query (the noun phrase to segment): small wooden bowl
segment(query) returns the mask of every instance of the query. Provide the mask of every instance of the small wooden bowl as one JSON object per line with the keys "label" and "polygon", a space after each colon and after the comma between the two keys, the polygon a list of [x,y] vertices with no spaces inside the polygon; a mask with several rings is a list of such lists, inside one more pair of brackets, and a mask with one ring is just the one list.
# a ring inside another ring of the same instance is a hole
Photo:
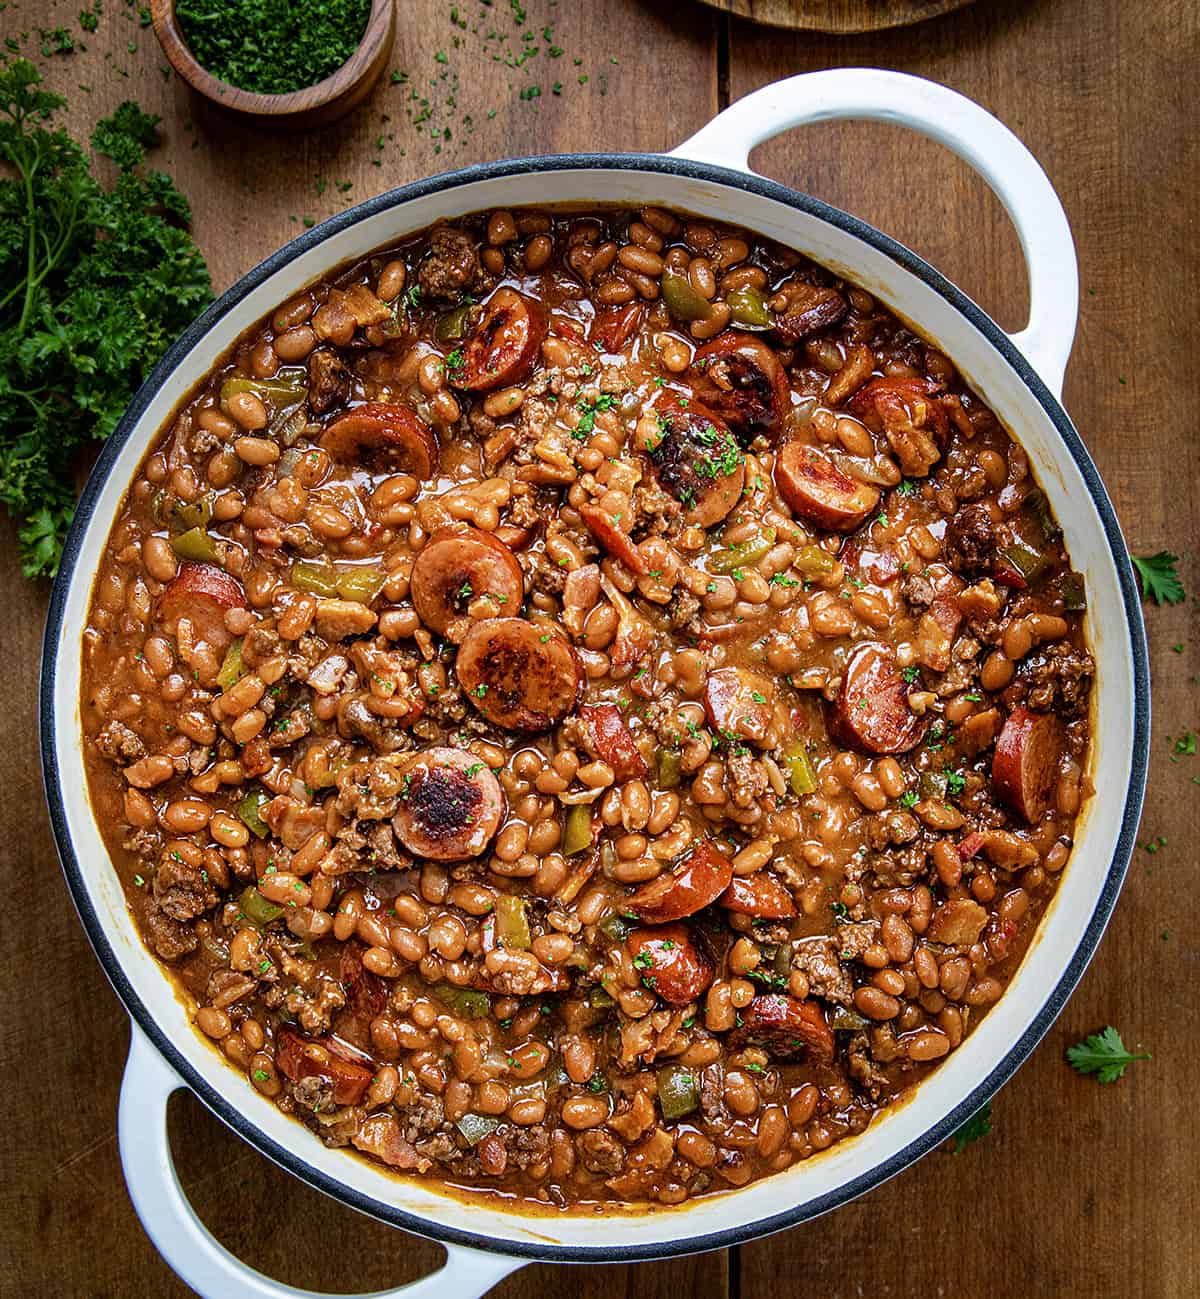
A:
{"label": "small wooden bowl", "polygon": [[196,93],[224,109],[274,128],[312,127],[329,123],[344,115],[367,96],[388,63],[395,35],[395,0],[374,0],[363,39],[350,59],[327,78],[311,86],[285,94],[264,94],[248,91],[223,82],[201,66],[188,47],[176,17],[174,0],[150,0],[154,32],[169,62],[181,79]]}

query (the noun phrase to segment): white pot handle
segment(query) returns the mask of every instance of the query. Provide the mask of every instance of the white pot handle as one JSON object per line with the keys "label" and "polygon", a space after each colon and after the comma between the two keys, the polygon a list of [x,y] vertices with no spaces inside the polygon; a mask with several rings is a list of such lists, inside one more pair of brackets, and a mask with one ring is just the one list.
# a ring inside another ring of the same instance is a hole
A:
{"label": "white pot handle", "polygon": [[891,71],[847,68],[799,75],[765,86],[733,104],[675,150],[672,155],[749,172],[749,153],[759,144],[795,126],[836,119],[877,120],[905,126],[943,144],[973,167],[993,189],[1016,227],[1029,271],[1030,313],[1028,326],[1011,337],[1055,395],[1059,397],[1078,318],[1078,270],[1074,242],[1061,201],[1041,166],[1016,135],[974,101],[937,83]]}
{"label": "white pot handle", "polygon": [[[133,1204],[146,1231],[166,1262],[203,1299],[347,1299],[351,1297],[321,1295],[279,1283],[240,1262],[211,1235],[189,1204],[176,1175],[169,1146],[166,1109],[171,1093],[186,1086],[134,1023],[120,1097],[118,1131],[123,1170]],[[360,1299],[480,1299],[505,1276],[524,1265],[522,1260],[448,1244],[446,1265],[428,1277]]]}

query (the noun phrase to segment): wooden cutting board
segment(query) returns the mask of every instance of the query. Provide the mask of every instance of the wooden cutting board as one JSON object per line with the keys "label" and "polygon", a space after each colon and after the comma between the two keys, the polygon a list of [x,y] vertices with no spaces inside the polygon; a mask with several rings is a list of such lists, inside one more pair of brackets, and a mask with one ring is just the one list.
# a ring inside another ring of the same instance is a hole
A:
{"label": "wooden cutting board", "polygon": [[846,34],[880,30],[912,24],[965,7],[974,0],[700,0],[711,7],[764,24],[780,27]]}

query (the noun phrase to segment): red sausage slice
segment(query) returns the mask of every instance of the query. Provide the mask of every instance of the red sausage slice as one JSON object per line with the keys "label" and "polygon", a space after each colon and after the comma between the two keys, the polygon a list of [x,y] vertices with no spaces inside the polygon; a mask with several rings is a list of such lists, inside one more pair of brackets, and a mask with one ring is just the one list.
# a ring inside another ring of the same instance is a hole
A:
{"label": "red sausage slice", "polygon": [[157,606],[157,618],[167,632],[174,637],[180,619],[186,617],[191,624],[196,639],[205,641],[216,650],[223,650],[233,640],[224,623],[225,612],[230,609],[247,607],[244,589],[238,580],[215,565],[198,562],[187,562],[160,595]]}
{"label": "red sausage slice", "polygon": [[318,1078],[331,1087],[333,1103],[342,1106],[355,1105],[360,1102],[375,1073],[363,1065],[339,1058],[330,1048],[330,1042],[307,1039],[288,1029],[282,1029],[276,1036],[275,1060],[280,1071],[293,1082],[297,1083],[309,1078]]}
{"label": "red sausage slice", "polygon": [[585,677],[575,651],[563,633],[548,623],[530,623],[518,617],[490,619],[475,623],[463,639],[455,666],[461,687],[474,706],[493,723],[504,728],[525,731],[547,731],[575,708]]}
{"label": "red sausage slice", "polygon": [[465,860],[482,853],[498,829],[506,810],[505,796],[493,772],[477,756],[465,750],[448,747],[434,747],[412,757],[399,768],[403,778],[399,808],[392,821],[398,839],[415,857],[439,861]]}
{"label": "red sausage slice", "polygon": [[336,461],[347,463],[369,463],[404,469],[423,481],[433,476],[439,466],[439,449],[435,435],[428,425],[409,408],[395,403],[373,402],[356,407],[333,420],[322,435],[320,445]]}
{"label": "red sausage slice", "polygon": [[578,714],[585,745],[613,769],[617,782],[646,777],[648,768],[617,705],[607,704],[581,706]]}
{"label": "red sausage slice", "polygon": [[548,314],[544,306],[507,287],[501,287],[495,291],[485,306],[483,316],[462,349],[464,361],[458,378],[450,377],[455,386],[471,391],[485,391],[514,384],[525,378],[532,368],[547,332]]}
{"label": "red sausage slice", "polygon": [[795,514],[823,529],[841,532],[854,531],[876,508],[880,498],[879,490],[846,475],[826,453],[806,443],[794,441],[784,444],[775,458],[774,476],[779,492]]}
{"label": "red sausage slice", "polygon": [[1060,723],[1052,714],[1034,713],[1022,706],[1014,709],[1005,722],[996,743],[992,768],[992,780],[998,794],[1010,808],[1031,824],[1040,820],[1048,805],[1050,792],[1055,780],[1063,747],[1063,736]]}
{"label": "red sausage slice", "polygon": [[706,991],[713,979],[714,967],[710,958],[694,940],[688,928],[680,923],[632,930],[626,942],[636,968],[640,971],[643,984],[651,989],[664,1001],[671,1005],[682,1006],[694,1001]]}
{"label": "red sausage slice", "polygon": [[470,527],[451,527],[435,532],[417,558],[412,569],[410,593],[414,607],[425,626],[443,635],[453,623],[465,617],[472,602],[486,599],[489,617],[518,613],[524,597],[523,575],[519,562],[508,547],[489,533]]}
{"label": "red sausage slice", "polygon": [[938,387],[933,381],[922,378],[877,378],[868,382],[850,398],[847,407],[873,431],[885,433],[906,477],[926,476],[940,457],[949,427],[948,416],[942,404],[933,397]]}
{"label": "red sausage slice", "polygon": [[735,876],[726,890],[718,900],[721,907],[733,913],[765,919],[786,919],[795,916],[796,908],[792,896],[780,880],[765,871],[760,871],[752,875],[743,877]]}
{"label": "red sausage slice", "polygon": [[729,667],[714,670],[708,674],[705,691],[705,709],[711,724],[725,740],[741,737],[761,747],[767,745],[774,720],[774,685],[770,679],[747,669]]}
{"label": "red sausage slice", "polygon": [[730,1042],[737,1050],[749,1045],[760,1046],[774,1059],[780,1061],[796,1060],[806,1055],[816,1063],[831,1063],[834,1057],[834,1040],[820,1007],[812,1000],[801,1000],[782,994],[767,994],[756,997],[741,1013],[742,1024],[729,1035]]}
{"label": "red sausage slice", "polygon": [[628,909],[640,919],[657,923],[674,921],[692,915],[717,900],[729,885],[732,878],[732,862],[707,841],[702,841],[688,856],[676,864],[674,868],[641,886],[629,900]]}
{"label": "red sausage slice", "polygon": [[732,433],[722,419],[697,401],[684,398],[673,392],[665,392],[656,407],[662,436],[648,454],[663,488],[685,507],[685,521],[708,529],[724,519],[737,504],[743,490],[745,474],[744,458]]}
{"label": "red sausage slice", "polygon": [[597,309],[591,323],[588,336],[589,342],[610,354],[619,353],[639,327],[645,315],[645,304],[636,301],[628,304],[603,307]]}
{"label": "red sausage slice", "polygon": [[752,334],[737,331],[723,333],[697,351],[688,377],[698,398],[721,416],[733,430],[742,435],[772,428],[789,409],[791,397],[790,385],[783,366],[773,349]]}
{"label": "red sausage slice", "polygon": [[867,643],[856,649],[846,666],[841,693],[833,706],[830,731],[841,743],[870,754],[894,754],[909,751],[921,740],[927,725],[926,719],[912,712],[907,703],[908,690],[890,652],[880,645]]}
{"label": "red sausage slice", "polygon": [[610,554],[638,576],[647,575],[647,565],[631,536],[616,521],[595,504],[584,504],[579,507],[580,516],[588,528]]}

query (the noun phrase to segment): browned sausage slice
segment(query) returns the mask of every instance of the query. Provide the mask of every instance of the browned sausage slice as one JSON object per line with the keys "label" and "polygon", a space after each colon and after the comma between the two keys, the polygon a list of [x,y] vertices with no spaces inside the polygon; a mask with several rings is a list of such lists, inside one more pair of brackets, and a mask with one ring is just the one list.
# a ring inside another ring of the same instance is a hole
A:
{"label": "browned sausage slice", "polygon": [[405,470],[422,480],[432,477],[439,466],[439,450],[437,440],[431,428],[410,408],[395,403],[373,402],[356,407],[333,420],[322,435],[320,445],[335,461],[386,466]]}
{"label": "browned sausage slice", "polygon": [[645,576],[648,570],[646,562],[629,533],[613,518],[597,505],[584,504],[579,507],[580,515],[587,527],[610,554],[636,575]]}
{"label": "browned sausage slice", "polygon": [[463,363],[457,375],[448,371],[451,383],[470,391],[486,391],[516,383],[524,379],[532,368],[547,332],[548,314],[544,306],[508,287],[501,287],[495,291],[485,306],[483,316],[462,348]]}
{"label": "browned sausage slice", "polygon": [[1034,713],[1021,706],[1014,709],[1005,722],[996,743],[992,768],[992,780],[998,794],[1009,807],[1031,824],[1040,820],[1048,805],[1050,792],[1055,780],[1063,747],[1063,736],[1060,724],[1052,714]]}
{"label": "browned sausage slice", "polygon": [[745,471],[744,458],[732,433],[721,418],[698,402],[673,392],[664,392],[655,408],[662,436],[648,453],[662,487],[684,506],[686,522],[705,528],[712,527],[726,517],[739,501],[744,485]]}
{"label": "browned sausage slice", "polygon": [[588,341],[605,352],[612,354],[619,353],[639,327],[645,315],[645,304],[635,301],[625,305],[603,306],[596,310],[589,329]]}
{"label": "browned sausage slice", "polygon": [[670,1005],[681,1006],[696,1000],[711,984],[714,972],[713,962],[682,923],[634,929],[628,936],[627,945],[635,967],[640,972],[642,982]]}
{"label": "browned sausage slice", "polygon": [[772,428],[789,409],[791,398],[790,384],[783,366],[773,349],[752,334],[739,331],[727,331],[697,350],[688,376],[698,399],[720,415],[734,431],[742,435]]}
{"label": "browned sausage slice", "polygon": [[331,1088],[333,1102],[340,1106],[356,1105],[360,1102],[374,1075],[374,1070],[363,1065],[342,1059],[333,1053],[328,1042],[307,1039],[287,1028],[277,1033],[275,1045],[275,1061],[280,1071],[293,1082],[299,1082],[307,1078],[319,1078]]}
{"label": "browned sausage slice", "polygon": [[831,1063],[834,1057],[834,1040],[820,1007],[812,1000],[801,1000],[782,994],[758,995],[741,1013],[741,1025],[728,1035],[730,1043],[737,1050],[749,1045],[760,1046],[775,1060],[784,1061],[799,1059],[806,1054],[816,1063]]}
{"label": "browned sausage slice", "polygon": [[424,625],[444,635],[453,623],[466,617],[472,603],[486,599],[488,616],[516,614],[520,609],[524,596],[523,576],[519,562],[508,547],[489,533],[470,527],[449,527],[435,532],[415,561],[411,576],[410,594],[415,609]]}
{"label": "browned sausage slice", "polygon": [[675,921],[694,914],[715,901],[726,890],[732,878],[732,862],[708,841],[702,841],[690,854],[675,865],[673,869],[642,885],[629,900],[628,909],[640,919],[657,923]]}
{"label": "browned sausage slice", "polygon": [[399,769],[403,779],[399,808],[392,821],[397,838],[415,857],[439,861],[465,860],[482,853],[498,829],[506,809],[505,796],[493,772],[477,756],[465,750],[448,747],[433,747],[409,758]]}
{"label": "browned sausage slice", "polygon": [[616,704],[603,703],[596,705],[584,705],[579,710],[579,721],[585,744],[589,750],[612,768],[617,782],[645,777],[648,772],[647,765]]}
{"label": "browned sausage slice", "polygon": [[459,681],[470,702],[489,720],[505,729],[541,731],[550,729],[575,708],[585,679],[576,652],[562,632],[551,624],[527,622],[517,617],[488,619],[475,623],[465,636],[459,650],[456,667]]}
{"label": "browned sausage slice", "polygon": [[187,618],[191,625],[195,639],[204,641],[216,650],[224,650],[233,638],[224,625],[224,614],[231,608],[246,608],[247,602],[241,582],[215,565],[199,562],[189,562],[182,565],[177,575],[160,595],[157,606],[157,618],[167,632],[174,637],[180,619]]}
{"label": "browned sausage slice", "polygon": [[870,754],[894,754],[909,751],[921,740],[927,725],[926,719],[912,712],[907,701],[908,690],[890,652],[880,645],[867,643],[856,649],[846,666],[841,693],[833,706],[830,731],[841,743]]}
{"label": "browned sausage slice", "polygon": [[854,531],[876,508],[880,498],[879,490],[846,475],[824,451],[799,441],[785,443],[776,456],[774,478],[780,494],[795,514],[823,529],[841,532]]}
{"label": "browned sausage slice", "polygon": [[764,871],[760,871],[750,876],[735,876],[726,890],[717,901],[722,908],[734,913],[758,918],[779,920],[795,916],[796,908],[791,894],[778,878]]}
{"label": "browned sausage slice", "polygon": [[724,740],[745,739],[761,747],[768,745],[774,719],[774,685],[770,679],[748,669],[729,667],[716,669],[708,674],[705,691],[705,708],[711,724]]}

